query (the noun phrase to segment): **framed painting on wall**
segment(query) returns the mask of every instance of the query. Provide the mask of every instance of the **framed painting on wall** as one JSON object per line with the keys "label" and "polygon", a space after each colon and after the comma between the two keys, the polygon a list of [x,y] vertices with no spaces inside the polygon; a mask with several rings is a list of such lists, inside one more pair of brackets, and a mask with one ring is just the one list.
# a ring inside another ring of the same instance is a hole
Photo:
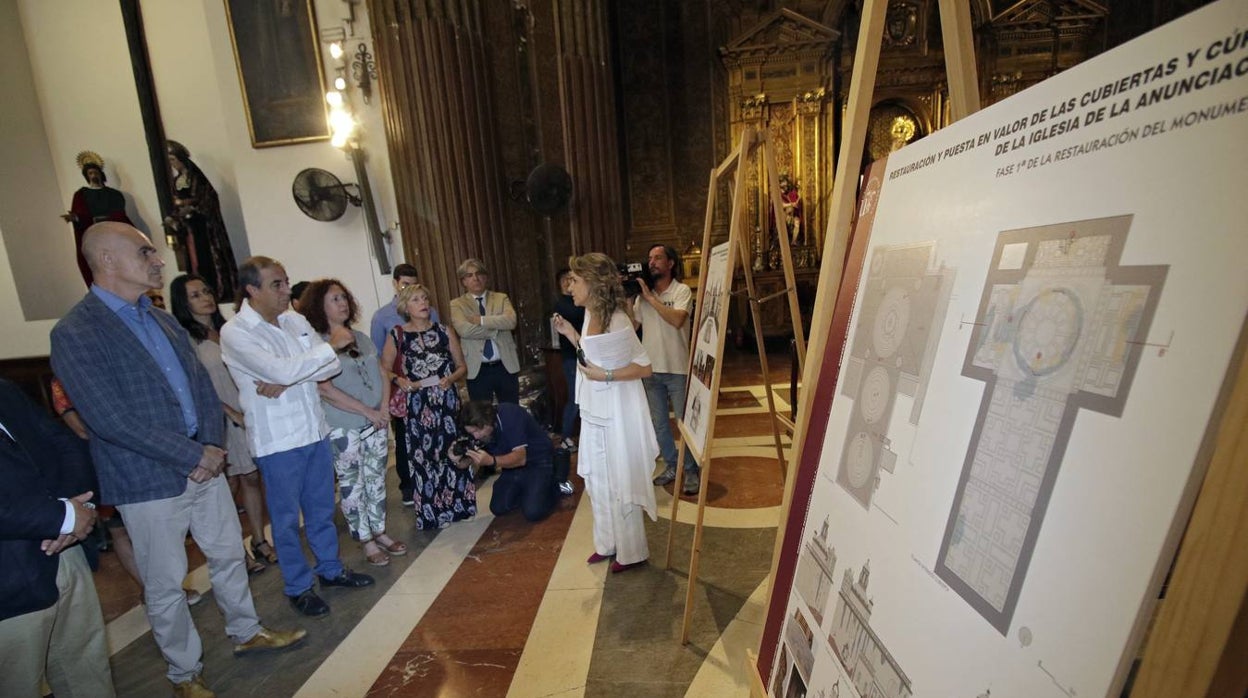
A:
{"label": "framed painting on wall", "polygon": [[224,0],[252,146],[256,148],[286,145],[328,139],[330,135],[324,96],[324,81],[314,9],[311,0]]}

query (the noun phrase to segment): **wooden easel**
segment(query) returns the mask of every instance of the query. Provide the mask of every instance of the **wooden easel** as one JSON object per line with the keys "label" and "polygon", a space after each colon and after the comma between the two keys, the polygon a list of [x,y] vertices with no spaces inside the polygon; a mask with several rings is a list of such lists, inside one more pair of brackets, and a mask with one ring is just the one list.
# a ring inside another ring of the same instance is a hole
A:
{"label": "wooden easel", "polygon": [[[857,194],[857,166],[865,150],[867,131],[885,24],[887,0],[865,0],[851,78],[844,130],[833,187],[829,218],[816,297],[824,311],[814,314],[811,331],[813,356],[822,357],[826,349],[838,290],[841,285]],[[940,0],[939,5],[950,94],[951,121],[956,121],[978,111],[980,103],[975,65],[969,6],[957,0]],[[806,388],[799,399],[798,421],[793,430],[793,462],[800,462],[815,391]],[[793,494],[794,479],[787,477],[768,584],[774,578]],[[807,388],[818,384],[821,377],[821,362],[804,362],[801,385]]]}
{"label": "wooden easel", "polygon": [[[745,261],[741,264],[756,338],[760,345],[759,357],[778,464],[783,475],[787,470],[780,430],[779,414],[776,409],[766,354],[762,348],[761,303],[786,295],[797,344],[799,365],[805,361],[805,338],[798,303],[795,276],[788,233],[783,229],[784,211],[773,153],[768,143],[768,134],[746,126],[736,148],[710,175],[702,248],[703,256],[699,278],[699,296],[692,340],[695,347],[707,308],[704,298],[708,287],[709,261],[717,185],[722,178],[735,169],[731,215],[729,223],[728,258],[725,290],[731,290],[738,261]],[[743,221],[747,176],[746,165],[756,156],[761,148],[770,185],[772,208],[776,222],[786,288],[765,298],[758,298],[749,261],[750,248]],[[664,569],[670,569],[680,496],[683,486],[685,453],[687,448],[701,466],[703,483],[700,487],[680,643],[687,643],[699,563],[706,500],[711,470],[716,410],[722,374],[722,361],[717,360],[713,369],[710,390],[710,402],[706,407],[706,448],[699,447],[684,419],[677,420],[683,446],[679,451]],[[719,332],[715,356],[722,358],[726,333]]]}
{"label": "wooden easel", "polygon": [[[821,358],[827,349],[833,314],[842,280],[845,259],[851,236],[851,224],[856,206],[858,165],[865,150],[867,132],[884,31],[888,0],[864,0],[843,131],[843,137],[837,160],[821,267],[816,293],[817,307],[824,309],[812,318],[810,355],[817,360],[804,362],[801,385],[804,389],[799,397],[798,420],[793,429],[793,462],[801,463],[816,390],[810,389],[823,379]],[[950,96],[951,120],[956,121],[979,109],[979,98],[968,4],[956,0],[938,0]],[[795,476],[786,479],[770,571],[765,583],[770,586],[775,576],[794,494]],[[747,652],[752,697],[765,698],[765,679],[758,674],[757,654]],[[770,607],[775,588],[768,588],[766,609]]]}
{"label": "wooden easel", "polygon": [[[1209,467],[1175,563],[1165,602],[1143,651],[1143,659],[1132,693],[1133,697],[1238,695],[1244,684],[1243,648],[1248,646],[1248,548],[1242,544],[1248,534],[1248,440],[1248,329],[1244,331],[1232,360],[1224,394],[1213,414],[1217,422]],[[801,463],[813,406],[814,388],[821,380],[822,358],[829,342],[845,339],[829,336],[849,242],[857,188],[855,173],[864,149],[888,0],[864,0],[837,170],[816,297],[822,310],[813,317],[811,355],[802,372],[803,391],[793,438],[793,462]],[[953,122],[976,112],[980,104],[968,4],[954,0],[938,0]],[[794,493],[795,478],[787,478],[768,585],[774,580]],[[766,698],[765,678],[758,673],[757,652],[746,651],[752,697]],[[765,608],[770,608],[775,590],[770,588]]]}

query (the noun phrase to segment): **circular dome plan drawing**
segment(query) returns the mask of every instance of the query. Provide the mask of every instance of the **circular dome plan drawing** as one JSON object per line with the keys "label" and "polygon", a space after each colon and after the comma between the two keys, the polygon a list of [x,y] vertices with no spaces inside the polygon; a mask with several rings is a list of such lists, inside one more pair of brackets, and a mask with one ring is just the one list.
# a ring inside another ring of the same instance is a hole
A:
{"label": "circular dome plan drawing", "polygon": [[876,311],[872,337],[874,349],[881,358],[887,358],[897,351],[905,336],[910,318],[910,296],[903,288],[893,287],[888,290]]}
{"label": "circular dome plan drawing", "polygon": [[851,486],[855,488],[861,488],[867,483],[873,467],[875,458],[873,446],[869,435],[864,432],[858,432],[851,440],[847,447],[845,463],[847,477]]}
{"label": "circular dome plan drawing", "polygon": [[1083,311],[1079,299],[1071,290],[1063,288],[1054,288],[1043,291],[1031,300],[1021,311],[1013,344],[1014,355],[1019,367],[1037,377],[1050,375],[1061,369],[1070,359],[1078,342],[1083,327]]}
{"label": "circular dome plan drawing", "polygon": [[881,366],[875,366],[863,380],[858,402],[863,419],[869,424],[873,424],[883,416],[889,405],[892,392],[891,382],[887,370]]}

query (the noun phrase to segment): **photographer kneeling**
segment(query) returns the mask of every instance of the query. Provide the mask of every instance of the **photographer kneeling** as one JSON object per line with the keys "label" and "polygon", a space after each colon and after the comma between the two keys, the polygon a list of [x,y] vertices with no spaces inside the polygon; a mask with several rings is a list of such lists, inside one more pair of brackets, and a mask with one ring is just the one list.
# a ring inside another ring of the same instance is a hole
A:
{"label": "photographer kneeling", "polygon": [[457,459],[456,448],[452,446],[452,458],[464,466],[474,463],[477,467],[496,466],[501,474],[494,484],[489,510],[496,516],[501,516],[519,507],[527,521],[539,521],[550,515],[558,498],[558,485],[553,470],[553,447],[546,432],[530,414],[518,405],[511,403],[494,404],[484,401],[471,401],[464,405],[461,419],[464,430],[478,442]]}

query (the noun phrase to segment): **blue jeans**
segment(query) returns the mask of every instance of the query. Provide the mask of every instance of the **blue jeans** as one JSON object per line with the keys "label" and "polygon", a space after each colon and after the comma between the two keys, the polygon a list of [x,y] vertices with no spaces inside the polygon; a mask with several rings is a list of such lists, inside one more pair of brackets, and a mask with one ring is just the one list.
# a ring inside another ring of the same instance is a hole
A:
{"label": "blue jeans", "polygon": [[[655,373],[643,380],[650,413],[661,455],[668,469],[674,470],[677,464],[678,456],[669,420],[669,403],[677,419],[682,419],[686,398],[686,389],[687,374]],[[686,447],[684,465],[686,472],[694,472],[699,467]]]}
{"label": "blue jeans", "polygon": [[562,357],[562,366],[567,388],[567,399],[562,413],[561,436],[567,439],[573,435],[576,421],[579,415],[579,408],[575,400],[577,365],[577,359],[573,357]]}
{"label": "blue jeans", "polygon": [[334,472],[328,438],[321,441],[255,459],[263,477],[275,546],[287,596],[297,596],[312,588],[314,581],[304,553],[299,534],[299,516],[302,511],[307,541],[317,561],[315,573],[326,578],[338,577],[344,569],[339,557],[338,533],[335,524]]}

